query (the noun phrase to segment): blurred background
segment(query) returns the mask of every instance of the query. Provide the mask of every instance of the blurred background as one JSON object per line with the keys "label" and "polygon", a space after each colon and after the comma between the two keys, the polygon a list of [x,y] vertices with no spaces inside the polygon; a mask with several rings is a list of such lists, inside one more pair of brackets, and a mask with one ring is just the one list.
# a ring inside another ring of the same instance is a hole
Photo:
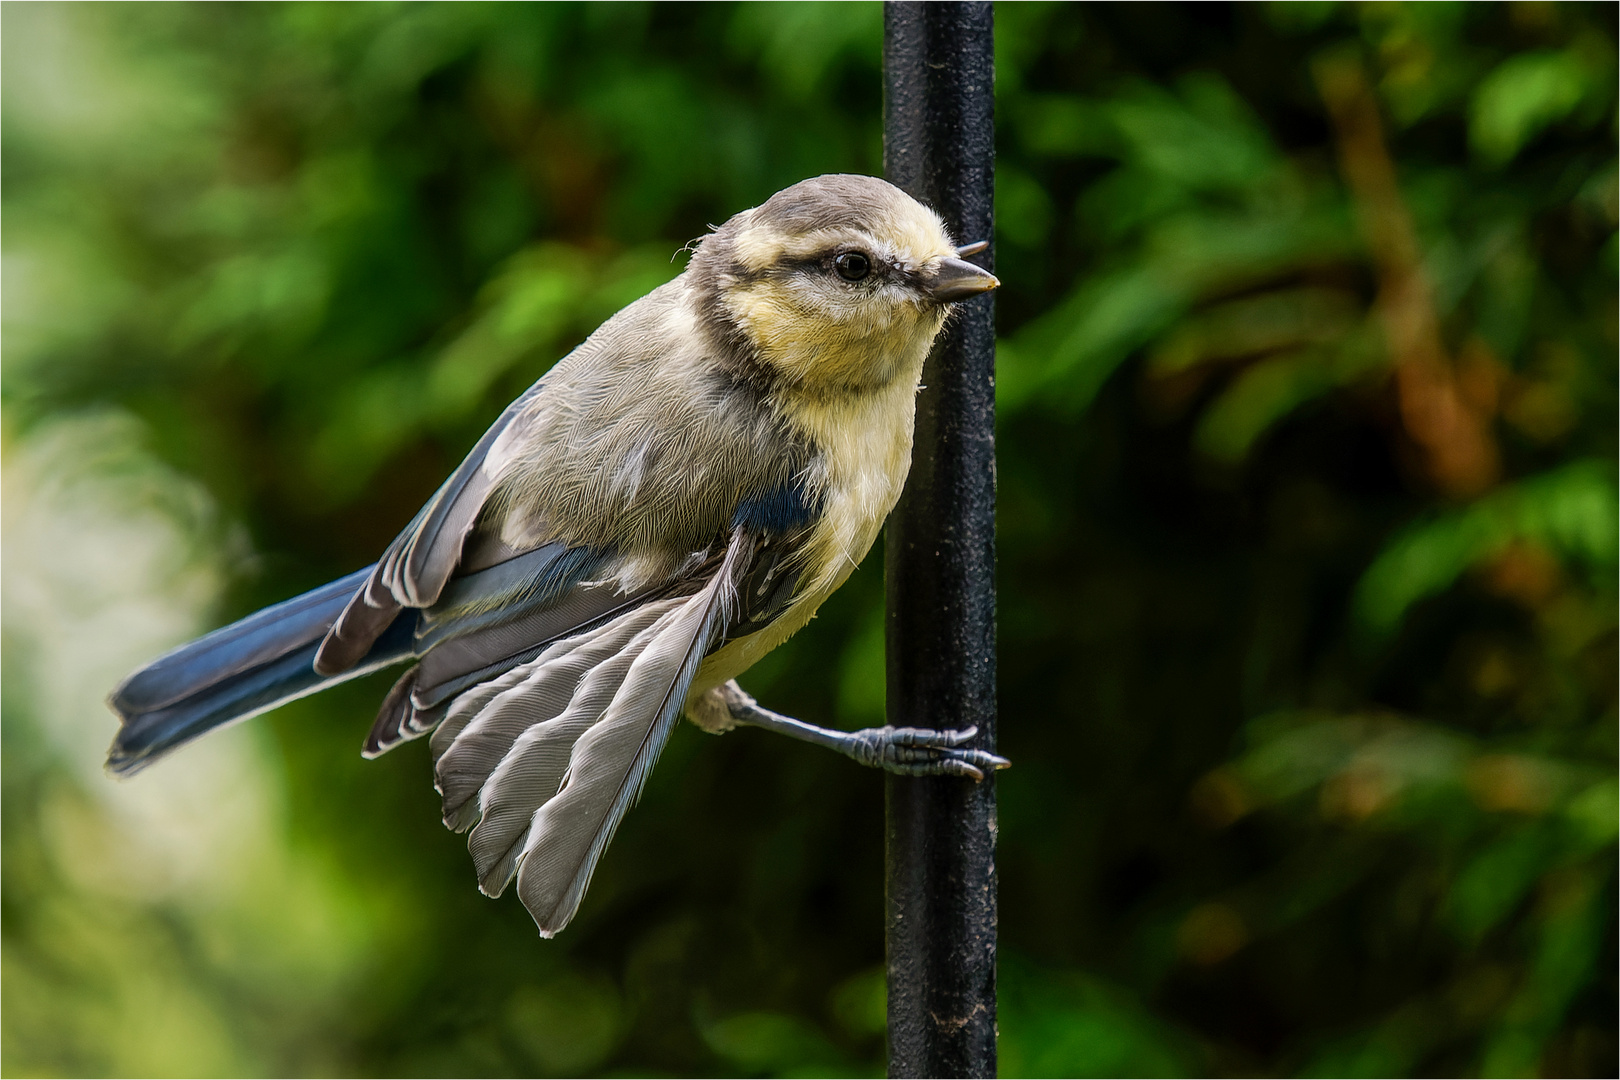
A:
{"label": "blurred background", "polygon": [[[681,244],[794,180],[881,167],[881,9],[875,4],[38,5],[4,6],[4,399],[3,998],[0,1065],[8,1075],[880,1075],[883,1063],[881,775],[767,734],[678,731],[567,933],[543,942],[517,900],[480,897],[462,839],[442,829],[423,743],[366,764],[357,750],[391,675],[376,676],[211,737],[123,784],[99,768],[115,722],[101,700],[126,671],[188,637],[369,563],[510,399],[613,311],[683,269]],[[1616,1074],[1616,7],[1612,4],[1029,5],[997,6],[1001,745],[1017,766],[1000,778],[1002,1068],[1007,1076],[1612,1076]],[[881,547],[810,627],[744,681],[777,710],[851,728],[881,721]]]}

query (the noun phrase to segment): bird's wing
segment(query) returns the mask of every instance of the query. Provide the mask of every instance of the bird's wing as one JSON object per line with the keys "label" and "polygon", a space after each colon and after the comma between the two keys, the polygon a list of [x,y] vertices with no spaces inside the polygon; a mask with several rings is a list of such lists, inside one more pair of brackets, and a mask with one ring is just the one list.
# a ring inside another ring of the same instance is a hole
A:
{"label": "bird's wing", "polygon": [[[362,749],[364,756],[375,758],[403,742],[429,733],[445,718],[451,704],[548,652],[556,643],[594,629],[658,597],[685,596],[696,590],[706,578],[696,576],[660,583],[629,594],[621,593],[611,581],[615,561],[611,556],[553,542],[492,567],[453,578],[441,595],[441,602],[419,614],[413,649],[422,661],[404,674],[386,699]],[[608,581],[586,580],[600,572]]]}
{"label": "bird's wing", "polygon": [[[407,740],[427,733],[445,718],[451,702],[523,665],[531,664],[557,642],[613,620],[654,600],[691,595],[718,570],[722,555],[714,554],[679,574],[625,593],[616,584],[618,561],[613,550],[569,546],[557,540],[483,569],[455,574],[442,589],[437,603],[423,612],[416,635],[416,651],[422,662],[401,679],[381,710],[362,751],[372,758]],[[820,506],[797,479],[741,503],[733,514],[732,526],[755,538],[747,559],[737,567],[737,599],[723,634],[710,642],[711,649],[765,628],[796,600],[803,575],[804,544],[821,512]]]}
{"label": "bird's wing", "polygon": [[808,528],[801,528],[785,533],[767,534],[761,538],[749,563],[739,576],[737,607],[724,635],[716,638],[711,648],[717,649],[728,642],[763,630],[777,619],[797,599],[804,576],[804,566],[800,559]]}
{"label": "bird's wing", "polygon": [[516,877],[520,897],[548,938],[563,928],[575,913],[597,862],[628,807],[634,802],[680,714],[690,683],[710,645],[721,636],[735,606],[737,585],[754,554],[756,540],[740,527],[695,592],[646,599],[581,633],[550,645],[534,658],[464,692],[452,702],[432,742],[447,825],[460,830],[478,821],[468,840],[483,891],[496,896]]}
{"label": "bird's wing", "polygon": [[542,389],[543,379],[510,404],[454,472],[389,547],[362,586],[355,593],[330,630],[316,655],[315,670],[322,674],[338,674],[359,661],[404,607],[423,608],[435,604],[461,559],[463,545],[499,476],[504,450],[521,435],[529,406]]}
{"label": "bird's wing", "polygon": [[[446,596],[460,589],[497,622],[507,621],[488,600],[500,591],[473,570],[509,574],[536,572],[536,561],[559,581],[585,562],[621,557],[641,568],[630,577],[642,582],[685,576],[684,558],[724,533],[734,509],[762,518],[779,516],[802,502],[795,479],[809,463],[810,447],[773,409],[759,385],[714,360],[708,336],[690,332],[689,290],[677,280],[634,302],[598,329],[504,412],[452,475],[384,554],[321,643],[314,669],[331,676],[354,665],[403,609],[456,609],[436,635],[462,637],[473,612]],[[412,695],[420,702],[433,681],[424,670]],[[564,539],[572,546],[554,549],[547,543]]]}

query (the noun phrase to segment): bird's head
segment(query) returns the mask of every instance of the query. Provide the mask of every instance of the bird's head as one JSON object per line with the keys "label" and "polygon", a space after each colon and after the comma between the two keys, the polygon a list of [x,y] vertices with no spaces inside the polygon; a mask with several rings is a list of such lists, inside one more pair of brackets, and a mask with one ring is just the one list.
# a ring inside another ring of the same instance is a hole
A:
{"label": "bird's head", "polygon": [[690,271],[708,319],[718,320],[739,335],[756,358],[786,383],[818,392],[861,391],[886,386],[905,373],[914,376],[953,304],[1000,285],[995,276],[963,259],[984,245],[958,248],[935,213],[883,179],[858,175],[824,175],[787,187],[759,206],[737,214],[699,244]]}

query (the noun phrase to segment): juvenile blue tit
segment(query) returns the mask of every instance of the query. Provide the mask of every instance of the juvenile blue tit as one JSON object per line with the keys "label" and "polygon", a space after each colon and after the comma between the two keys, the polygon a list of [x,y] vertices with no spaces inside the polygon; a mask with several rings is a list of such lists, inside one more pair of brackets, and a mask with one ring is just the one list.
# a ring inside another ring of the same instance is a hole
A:
{"label": "juvenile blue tit", "polygon": [[733,680],[804,625],[865,555],[901,492],[910,464],[916,392],[925,357],[955,303],[998,286],[996,277],[966,261],[937,215],[882,179],[831,174],[802,182],[735,216],[699,242],[684,274],[618,312],[510,405],[374,566],[255,614],[169,653],[131,675],[110,697],[122,724],[109,752],[108,770],[125,776],[206,731],[385,666],[414,661],[389,692],[362,748],[368,758],[427,734],[447,827],[466,831],[481,890],[496,897],[512,882],[546,938],[567,926],[616,827],[638,795],[680,715],[715,734],[741,724],[771,728],[897,773],[981,777],[1006,760],[963,746],[974,732],[883,728],[851,733],[820,728],[762,709]]}

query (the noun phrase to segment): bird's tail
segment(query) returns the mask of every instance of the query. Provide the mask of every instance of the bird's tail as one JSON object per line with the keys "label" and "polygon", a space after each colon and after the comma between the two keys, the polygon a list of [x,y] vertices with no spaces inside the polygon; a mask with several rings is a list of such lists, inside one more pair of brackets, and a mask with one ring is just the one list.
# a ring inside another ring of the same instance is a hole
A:
{"label": "bird's tail", "polygon": [[295,598],[265,609],[166,654],[129,676],[113,693],[108,701],[123,723],[108,752],[107,769],[116,776],[131,775],[173,749],[217,727],[253,716],[334,684],[410,657],[416,611],[402,613],[358,665],[335,676],[317,675],[313,665],[315,655],[333,622],[372,572],[370,567]]}

